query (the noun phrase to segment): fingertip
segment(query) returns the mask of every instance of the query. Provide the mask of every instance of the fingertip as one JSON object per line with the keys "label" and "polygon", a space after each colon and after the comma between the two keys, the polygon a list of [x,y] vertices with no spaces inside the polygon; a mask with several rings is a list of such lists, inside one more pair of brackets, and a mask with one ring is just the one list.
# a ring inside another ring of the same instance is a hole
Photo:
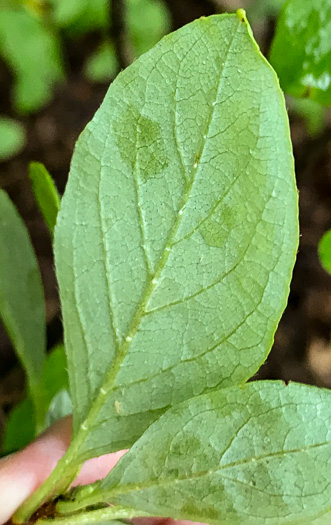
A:
{"label": "fingertip", "polygon": [[123,450],[115,453],[108,454],[95,458],[89,460],[85,462],[77,478],[73,484],[73,486],[81,485],[85,485],[96,481],[104,478],[116,464],[119,460],[127,451]]}

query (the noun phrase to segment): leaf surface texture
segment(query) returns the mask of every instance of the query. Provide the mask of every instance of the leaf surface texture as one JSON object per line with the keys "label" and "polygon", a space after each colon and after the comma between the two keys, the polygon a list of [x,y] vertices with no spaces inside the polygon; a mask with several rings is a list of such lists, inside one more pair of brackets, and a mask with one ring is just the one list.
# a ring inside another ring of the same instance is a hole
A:
{"label": "leaf surface texture", "polygon": [[331,391],[293,383],[287,386],[277,381],[249,383],[243,387],[235,387],[200,396],[171,409],[152,425],[95,490],[108,496],[102,501],[109,501],[160,516],[226,525],[252,524],[257,525],[279,525],[287,523],[325,523],[321,517],[312,522],[308,520],[330,509],[331,487],[330,461],[331,447]]}
{"label": "leaf surface texture", "polygon": [[72,163],[70,176],[55,231],[55,255],[62,304],[74,416],[74,434],[80,428],[87,436],[80,450],[83,458],[131,445],[162,412],[174,404],[208,391],[244,382],[256,371],[269,352],[275,329],[286,303],[290,278],[297,246],[297,197],[293,174],[293,160],[284,100],[273,71],[259,52],[245,19],[236,15],[223,15],[198,20],[163,39],[157,46],[137,60],[114,81],[101,107],[78,141]]}

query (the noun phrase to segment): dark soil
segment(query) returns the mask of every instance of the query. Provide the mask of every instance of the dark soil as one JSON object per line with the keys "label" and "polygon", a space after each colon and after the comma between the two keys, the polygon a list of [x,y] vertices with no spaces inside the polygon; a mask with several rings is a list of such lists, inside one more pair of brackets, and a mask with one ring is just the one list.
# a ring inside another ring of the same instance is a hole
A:
{"label": "dark soil", "polygon": [[[300,199],[301,240],[288,305],[276,334],[274,348],[257,377],[298,381],[331,387],[331,278],[322,268],[318,260],[317,244],[325,230],[331,227],[331,127],[330,123],[319,136],[313,139],[308,136],[303,123],[290,115]],[[0,185],[7,190],[27,224],[39,261],[45,288],[49,349],[63,338],[56,282],[53,265],[51,239],[34,201],[27,175],[27,165],[32,160],[43,161],[52,175],[61,194],[65,187],[70,160],[76,139],[101,103],[108,86],[88,83],[81,70],[85,59],[98,43],[100,35],[90,35],[78,42],[65,41],[68,77],[65,83],[57,89],[51,103],[38,114],[23,118],[28,134],[28,143],[23,152],[12,160],[1,164]],[[24,376],[3,328],[0,328],[0,425],[4,423],[5,414],[24,395]],[[214,4],[206,0],[166,0],[172,13],[173,27],[178,27],[197,17],[215,12]],[[10,101],[12,78],[4,64],[0,63],[0,113],[16,117]],[[273,24],[271,20],[266,26],[262,48],[266,48],[271,39]]]}

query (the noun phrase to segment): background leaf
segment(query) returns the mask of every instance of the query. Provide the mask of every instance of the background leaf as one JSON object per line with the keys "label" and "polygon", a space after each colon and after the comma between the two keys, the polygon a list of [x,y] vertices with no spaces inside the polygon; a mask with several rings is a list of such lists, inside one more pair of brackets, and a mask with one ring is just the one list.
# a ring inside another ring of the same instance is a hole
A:
{"label": "background leaf", "polygon": [[48,410],[46,416],[46,427],[48,427],[59,419],[68,415],[72,414],[72,404],[70,396],[67,390],[62,389],[55,395],[51,402]]}
{"label": "background leaf", "polygon": [[127,5],[127,13],[129,33],[136,56],[137,57],[151,49],[170,29],[170,17],[167,8],[162,0],[128,0]]}
{"label": "background leaf", "polygon": [[51,234],[53,234],[54,229],[58,212],[60,208],[60,198],[54,182],[48,171],[42,163],[32,162],[29,166],[29,175],[32,185],[33,190],[37,203]]}
{"label": "background leaf", "polygon": [[112,43],[108,41],[104,41],[98,48],[92,56],[90,56],[85,65],[85,73],[88,79],[94,82],[105,82],[115,77],[118,70],[118,63],[116,57],[114,48]]}
{"label": "background leaf", "polygon": [[42,20],[34,16],[22,7],[17,5],[16,9],[8,7],[0,10],[0,50],[3,58],[14,71],[15,82],[13,99],[16,107],[21,113],[27,113],[35,111],[41,108],[50,100],[54,84],[63,79],[63,72],[59,44],[58,40],[51,28],[44,24]]}
{"label": "background leaf", "polygon": [[0,161],[6,160],[11,157],[17,154],[21,150],[24,145],[25,141],[25,132],[23,126],[17,122],[7,117],[1,116],[0,119]]}
{"label": "background leaf", "polygon": [[81,449],[82,458],[130,446],[167,407],[206,391],[244,382],[258,369],[270,350],[274,332],[287,299],[289,283],[297,245],[297,198],[293,174],[293,161],[284,101],[274,73],[260,53],[241,15],[216,16],[196,21],[162,40],[158,45],[118,76],[111,86],[103,104],[78,141],[55,233],[56,268],[60,287],[76,433],[89,434]]}
{"label": "background leaf", "polygon": [[44,417],[42,378],[45,355],[46,333],[44,296],[40,273],[35,254],[25,225],[5,191],[0,190],[0,313],[9,335],[27,374],[28,383],[36,410],[36,418],[38,426]]}
{"label": "background leaf", "polygon": [[[61,407],[57,403],[55,412],[55,408],[50,406],[59,392],[64,392],[68,387],[67,363],[63,345],[58,345],[47,355],[43,369],[43,392],[44,390],[43,402],[44,406],[43,413],[47,415],[42,428],[36,428],[34,408],[31,397],[28,397],[16,406],[10,413],[5,429],[2,447],[2,453],[7,454],[13,452],[22,448],[30,442],[37,435],[38,431],[42,430],[57,419],[68,414],[68,397],[66,400],[65,410],[61,411]],[[51,410],[51,414],[45,412]]]}
{"label": "background leaf", "polygon": [[69,383],[67,369],[67,361],[64,346],[61,344],[56,346],[47,357],[44,367],[43,376],[43,382],[46,393],[47,407],[58,392],[69,387]]}
{"label": "background leaf", "polygon": [[159,516],[188,520],[225,524],[277,525],[304,521],[330,509],[331,488],[330,479],[331,432],[331,391],[293,383],[287,386],[280,382],[253,382],[240,388],[236,387],[198,397],[171,409],[149,428],[143,436],[121,460],[103,482],[95,489],[95,493],[104,491],[104,501],[124,505]]}
{"label": "background leaf", "polygon": [[290,0],[285,5],[278,22],[276,33],[271,50],[270,59],[271,63],[276,70],[280,78],[281,85],[285,92],[298,97],[309,97],[325,105],[331,105],[331,0],[312,0],[305,2],[298,0]]}
{"label": "background leaf", "polygon": [[109,17],[108,12],[109,0],[54,0],[50,0],[50,3],[53,8],[53,17],[56,25],[66,30],[71,36],[77,36],[90,31],[94,31],[100,28],[104,29],[108,27],[109,23]]}
{"label": "background leaf", "polygon": [[325,126],[326,116],[326,111],[325,107],[311,99],[298,99],[300,98],[287,97],[290,112],[302,118],[305,123],[308,132],[311,137],[315,137],[320,134],[323,130]]}
{"label": "background leaf", "polygon": [[329,272],[331,275],[331,230],[330,230],[325,233],[320,242],[319,247],[319,254],[320,260],[325,270]]}
{"label": "background leaf", "polygon": [[[128,0],[126,4],[127,10],[127,22],[129,38],[136,57],[146,52],[156,44],[170,29],[170,19],[168,11],[163,1],[159,0]],[[113,79],[118,71],[118,63],[113,45],[107,37],[106,39],[88,60],[85,67],[86,76],[92,81],[103,82]]]}
{"label": "background leaf", "polygon": [[9,454],[17,451],[21,449],[33,440],[36,435],[36,429],[35,412],[33,403],[31,397],[28,397],[20,402],[10,411],[3,434],[1,451],[3,455]]}

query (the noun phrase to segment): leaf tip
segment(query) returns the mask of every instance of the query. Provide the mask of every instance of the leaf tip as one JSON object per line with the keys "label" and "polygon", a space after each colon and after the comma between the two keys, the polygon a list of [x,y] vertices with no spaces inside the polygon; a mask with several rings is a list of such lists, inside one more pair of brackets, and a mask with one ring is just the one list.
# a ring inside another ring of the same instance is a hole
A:
{"label": "leaf tip", "polygon": [[242,22],[246,24],[247,22],[246,11],[243,9],[241,8],[237,10],[236,13],[237,16],[241,21]]}

